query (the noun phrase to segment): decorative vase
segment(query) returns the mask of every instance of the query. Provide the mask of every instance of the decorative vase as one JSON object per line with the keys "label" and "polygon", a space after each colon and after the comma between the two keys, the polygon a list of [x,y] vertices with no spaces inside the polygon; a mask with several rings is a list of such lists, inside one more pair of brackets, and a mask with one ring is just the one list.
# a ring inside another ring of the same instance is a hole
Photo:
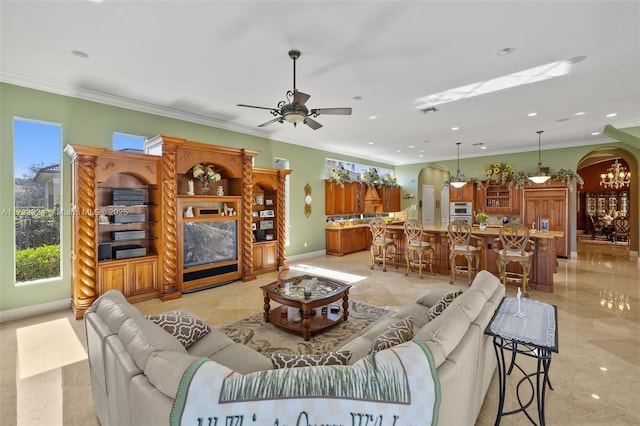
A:
{"label": "decorative vase", "polygon": [[479,225],[479,229],[482,230],[486,230],[487,226],[487,223],[480,223]]}
{"label": "decorative vase", "polygon": [[202,189],[203,195],[208,195],[210,191],[209,182],[205,181],[204,180]]}

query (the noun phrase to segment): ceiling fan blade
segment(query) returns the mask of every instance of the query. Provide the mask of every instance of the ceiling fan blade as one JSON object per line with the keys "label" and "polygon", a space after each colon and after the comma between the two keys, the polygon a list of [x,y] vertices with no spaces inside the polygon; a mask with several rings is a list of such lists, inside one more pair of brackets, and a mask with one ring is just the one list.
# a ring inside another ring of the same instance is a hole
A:
{"label": "ceiling fan blade", "polygon": [[316,130],[324,126],[321,125],[321,124],[314,120],[308,117],[306,118],[305,118],[303,122],[314,130]]}
{"label": "ceiling fan blade", "polygon": [[278,111],[277,109],[268,107],[255,106],[251,105],[243,104],[237,104],[237,106],[244,107],[262,109],[274,111]]}
{"label": "ceiling fan blade", "polygon": [[299,105],[303,105],[307,102],[310,97],[310,95],[300,92],[296,90],[294,93],[293,102],[293,104]]}
{"label": "ceiling fan blade", "polygon": [[259,125],[258,127],[264,127],[279,121],[281,122],[282,121],[282,117],[278,117],[276,118]]}
{"label": "ceiling fan blade", "polygon": [[352,113],[352,108],[348,107],[344,107],[346,108],[329,108],[311,109],[310,114],[315,116],[323,114],[326,115],[351,115]]}

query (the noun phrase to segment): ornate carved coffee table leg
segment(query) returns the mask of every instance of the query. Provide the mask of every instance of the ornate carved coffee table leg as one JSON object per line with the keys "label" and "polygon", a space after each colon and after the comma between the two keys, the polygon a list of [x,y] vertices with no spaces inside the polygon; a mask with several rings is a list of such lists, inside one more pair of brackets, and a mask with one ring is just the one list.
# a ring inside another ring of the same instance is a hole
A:
{"label": "ornate carved coffee table leg", "polygon": [[269,322],[270,305],[270,301],[269,297],[265,294],[264,299],[264,309],[263,318],[264,322]]}
{"label": "ornate carved coffee table leg", "polygon": [[308,307],[305,306],[303,309],[303,313],[302,314],[303,318],[302,325],[302,334],[304,338],[305,341],[309,341],[310,337],[311,313]]}
{"label": "ornate carved coffee table leg", "polygon": [[346,290],[343,299],[343,303],[342,305],[344,314],[343,315],[343,320],[345,321],[348,319],[349,313],[348,309],[349,305],[348,301],[349,299],[348,294],[348,290]]}

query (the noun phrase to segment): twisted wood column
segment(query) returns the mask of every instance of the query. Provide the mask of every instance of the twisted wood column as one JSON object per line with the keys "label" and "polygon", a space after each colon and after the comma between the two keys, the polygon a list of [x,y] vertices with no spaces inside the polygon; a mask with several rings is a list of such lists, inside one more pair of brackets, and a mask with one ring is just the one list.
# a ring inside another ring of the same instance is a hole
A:
{"label": "twisted wood column", "polygon": [[242,263],[243,267],[242,279],[245,281],[256,279],[253,269],[253,245],[251,224],[252,222],[252,202],[251,200],[253,184],[253,176],[252,157],[246,154],[243,149],[243,172],[242,189],[243,197],[242,201],[243,207],[241,230],[243,245]]}
{"label": "twisted wood column", "polygon": [[163,148],[162,163],[162,259],[162,268],[161,287],[159,290],[160,296],[163,300],[178,297],[181,291],[179,287],[177,278],[178,260],[177,226],[177,180],[176,165],[177,145],[164,144]]}
{"label": "twisted wood column", "polygon": [[77,223],[77,233],[75,243],[75,277],[73,285],[73,306],[77,318],[82,317],[84,311],[90,307],[97,297],[98,293],[96,276],[97,266],[97,257],[96,236],[97,230],[95,169],[96,165],[96,157],[80,155],[77,158],[76,175],[78,191],[75,202],[75,212]]}
{"label": "twisted wood column", "polygon": [[278,246],[278,269],[287,269],[286,264],[286,219],[285,215],[286,213],[285,204],[286,200],[285,193],[286,175],[280,172],[278,174],[277,211]]}

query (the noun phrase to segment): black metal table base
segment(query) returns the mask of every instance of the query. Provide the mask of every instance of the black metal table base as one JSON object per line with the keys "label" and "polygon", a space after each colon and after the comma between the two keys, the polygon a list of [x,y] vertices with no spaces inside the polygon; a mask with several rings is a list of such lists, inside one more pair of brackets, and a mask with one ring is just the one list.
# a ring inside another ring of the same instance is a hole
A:
{"label": "black metal table base", "polygon": [[[523,412],[533,425],[545,426],[545,396],[547,387],[553,390],[549,377],[549,371],[551,360],[551,350],[519,343],[512,340],[504,339],[498,336],[493,336],[494,349],[497,360],[499,387],[499,402],[495,425],[500,425],[501,417]],[[511,374],[515,366],[523,374],[523,378],[519,380],[516,386],[516,394],[519,408],[508,412],[503,412],[507,385],[507,376]],[[537,359],[537,368],[535,372],[527,374],[521,366],[517,364],[516,359],[517,354]],[[527,402],[523,402],[521,395],[521,387],[525,383],[529,384],[531,395]],[[539,423],[534,420],[527,410],[532,404],[535,398],[536,402]],[[505,359],[505,351],[510,351],[512,355],[508,369]],[[535,386],[532,380],[535,376]]]}

